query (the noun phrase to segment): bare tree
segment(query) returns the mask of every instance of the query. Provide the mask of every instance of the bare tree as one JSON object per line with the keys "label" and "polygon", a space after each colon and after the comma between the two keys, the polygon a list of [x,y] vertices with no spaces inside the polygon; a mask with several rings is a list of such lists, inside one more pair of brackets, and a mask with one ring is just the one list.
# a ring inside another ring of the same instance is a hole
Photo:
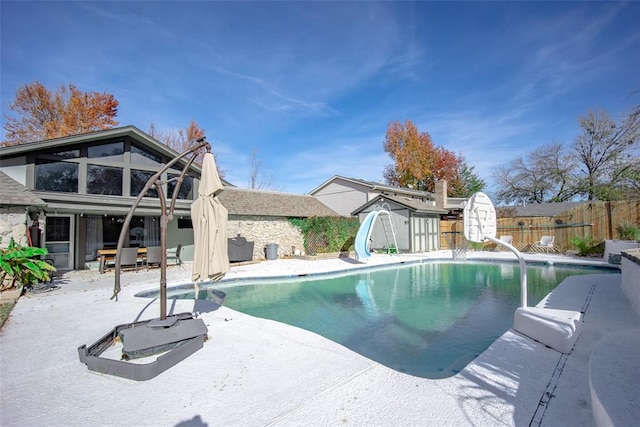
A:
{"label": "bare tree", "polygon": [[580,190],[589,200],[600,199],[609,200],[616,198],[617,189],[631,178],[631,188],[638,185],[634,180],[634,173],[640,166],[636,153],[640,136],[640,108],[636,107],[620,124],[616,124],[606,111],[588,111],[587,115],[578,119],[582,132],[577,138],[572,148],[580,164]]}
{"label": "bare tree", "polygon": [[248,188],[252,189],[269,190],[274,190],[278,191],[279,190],[272,185],[271,175],[267,176],[264,173],[262,160],[258,158],[256,149],[254,149],[251,154],[250,163],[250,168],[249,177],[247,182]]}
{"label": "bare tree", "polygon": [[524,157],[519,157],[505,166],[500,166],[494,169],[493,177],[497,184],[496,198],[500,201],[506,203],[531,203],[562,202],[570,200],[577,195],[574,173],[576,164],[570,153],[565,150],[561,144],[553,143],[535,149]]}
{"label": "bare tree", "polygon": [[[157,130],[154,123],[151,123],[148,132],[148,134],[180,153],[186,151],[197,140],[205,136],[205,130],[201,128],[199,124],[193,120],[192,120],[188,127],[181,129],[173,129],[163,132]],[[226,173],[224,169],[220,168],[218,161],[218,157],[217,153],[213,153],[218,167],[218,175],[223,179]],[[198,164],[202,164],[204,154],[201,150],[198,154],[195,161]]]}

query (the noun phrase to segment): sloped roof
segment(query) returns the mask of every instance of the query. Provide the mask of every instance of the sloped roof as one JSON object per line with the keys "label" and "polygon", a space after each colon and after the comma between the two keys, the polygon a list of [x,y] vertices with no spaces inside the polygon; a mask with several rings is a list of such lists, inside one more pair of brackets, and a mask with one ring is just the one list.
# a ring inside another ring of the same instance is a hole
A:
{"label": "sloped roof", "polygon": [[[156,152],[160,153],[172,160],[182,154],[174,150],[155,138],[132,125],[125,126],[75,135],[39,141],[35,141],[17,145],[4,147],[0,147],[0,155],[5,156],[15,156],[38,151],[77,144],[82,144],[106,139],[130,137]],[[191,167],[197,174],[201,173],[201,167],[194,162]],[[187,163],[187,159],[182,159],[178,162],[183,165]],[[223,185],[234,186],[223,179]]]}
{"label": "sloped roof", "polygon": [[356,215],[368,207],[385,199],[405,207],[414,212],[421,213],[441,214],[445,214],[449,212],[447,209],[443,209],[426,203],[420,200],[409,197],[398,196],[380,195],[360,207],[353,212],[352,215]]}
{"label": "sloped roof", "polygon": [[390,186],[377,182],[369,181],[362,179],[352,178],[336,175],[335,175],[308,193],[312,195],[336,180],[343,180],[355,183],[369,187],[370,190],[376,190],[382,192],[388,192],[412,195],[419,197],[427,197],[433,199],[435,195],[429,192],[399,187]]}
{"label": "sloped roof", "polygon": [[317,216],[341,216],[325,205],[313,196],[271,191],[246,189],[225,187],[219,198],[223,206],[228,210],[229,214],[238,215],[247,215],[303,218]]}
{"label": "sloped roof", "polygon": [[502,208],[513,209],[515,213],[509,216],[516,217],[553,217],[575,207],[588,202],[581,202],[544,203],[539,203],[529,204],[522,206],[504,206]]}
{"label": "sloped roof", "polygon": [[46,203],[32,192],[25,186],[16,181],[0,170],[0,188],[2,188],[2,197],[0,200],[0,205],[27,206],[33,206],[35,207],[46,206]]}

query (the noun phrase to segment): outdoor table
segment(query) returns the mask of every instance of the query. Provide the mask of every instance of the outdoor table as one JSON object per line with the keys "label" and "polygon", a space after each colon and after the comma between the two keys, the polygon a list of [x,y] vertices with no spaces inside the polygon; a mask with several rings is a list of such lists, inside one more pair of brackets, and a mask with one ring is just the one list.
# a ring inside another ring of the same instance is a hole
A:
{"label": "outdoor table", "polygon": [[[117,253],[117,249],[102,249],[97,251],[99,263],[99,273],[104,273],[106,262],[115,260],[116,255]],[[138,254],[146,255],[147,248],[138,248]]]}

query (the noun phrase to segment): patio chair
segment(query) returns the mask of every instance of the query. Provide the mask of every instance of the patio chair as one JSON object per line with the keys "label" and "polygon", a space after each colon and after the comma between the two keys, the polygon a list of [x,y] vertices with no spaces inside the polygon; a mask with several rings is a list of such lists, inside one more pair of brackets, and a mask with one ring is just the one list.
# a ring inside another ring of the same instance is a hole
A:
{"label": "patio chair", "polygon": [[499,239],[504,242],[508,244],[512,244],[513,240],[513,237],[510,235],[501,235]]}
{"label": "patio chair", "polygon": [[122,248],[120,255],[120,263],[121,267],[127,266],[135,269],[136,273],[138,270],[138,263],[143,264],[144,260],[138,253],[138,247],[134,247],[132,248]]}
{"label": "patio chair", "polygon": [[536,251],[539,251],[547,253],[552,252],[558,252],[558,251],[554,244],[555,236],[542,236],[540,241],[534,243],[532,248]]}
{"label": "patio chair", "polygon": [[182,244],[178,244],[175,250],[176,251],[171,250],[167,250],[166,257],[167,255],[167,263],[171,260],[175,261],[175,265],[180,265],[182,261],[181,262],[180,256],[182,248]]}
{"label": "patio chair", "polygon": [[[510,235],[503,235],[499,237],[499,240],[508,244],[512,244],[513,240],[513,237]],[[497,251],[506,250],[507,248],[499,244],[496,244],[495,251]]]}
{"label": "patio chair", "polygon": [[156,246],[152,247],[147,247],[146,262],[146,266],[148,270],[150,265],[155,265],[160,266],[162,261],[162,251],[160,246]]}

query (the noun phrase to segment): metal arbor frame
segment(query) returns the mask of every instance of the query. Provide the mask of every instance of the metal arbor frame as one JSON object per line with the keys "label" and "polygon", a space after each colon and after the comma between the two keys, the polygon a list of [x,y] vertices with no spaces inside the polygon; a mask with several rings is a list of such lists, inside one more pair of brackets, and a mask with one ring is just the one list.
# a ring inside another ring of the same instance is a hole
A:
{"label": "metal arbor frame", "polygon": [[[115,276],[114,293],[111,299],[116,299],[121,289],[120,282],[120,278],[121,266],[120,262],[121,252],[126,238],[127,232],[135,211],[143,197],[155,186],[161,203],[160,240],[161,250],[162,256],[160,268],[160,320],[166,320],[166,280],[167,260],[166,251],[167,247],[166,238],[166,231],[168,222],[173,219],[173,214],[178,193],[185,176],[190,167],[196,159],[198,151],[204,147],[210,153],[210,146],[204,137],[196,141],[196,144],[189,148],[183,153],[169,162],[148,180],[145,186],[138,196],[131,208],[123,223],[117,246],[117,251],[115,259]],[[193,154],[184,168],[180,176],[166,181],[161,180],[162,174],[183,158],[189,154]],[[178,181],[173,193],[170,205],[167,208],[167,202],[161,186],[175,180]]]}
{"label": "metal arbor frame", "polygon": [[[204,147],[210,153],[210,146],[203,137],[193,146],[177,157],[173,159],[159,171],[151,177],[137,198],[125,219],[118,243],[116,258],[114,293],[111,299],[116,299],[120,289],[120,255],[133,214],[144,195],[153,187],[157,187],[162,210],[161,221],[161,258],[160,318],[118,325],[93,344],[79,346],[78,353],[80,362],[85,364],[89,370],[139,381],[144,381],[153,378],[186,358],[200,349],[207,338],[208,330],[203,320],[195,318],[191,312],[172,315],[168,320],[166,314],[166,226],[173,217],[177,196],[185,175],[197,156],[197,152]],[[189,154],[193,154],[179,177],[172,179],[178,181],[169,208],[164,194],[159,187],[171,181],[162,181],[161,176],[170,167]],[[149,363],[133,363],[126,360],[116,360],[100,356],[120,338],[123,345],[123,356],[142,357],[163,352],[157,359]]]}

